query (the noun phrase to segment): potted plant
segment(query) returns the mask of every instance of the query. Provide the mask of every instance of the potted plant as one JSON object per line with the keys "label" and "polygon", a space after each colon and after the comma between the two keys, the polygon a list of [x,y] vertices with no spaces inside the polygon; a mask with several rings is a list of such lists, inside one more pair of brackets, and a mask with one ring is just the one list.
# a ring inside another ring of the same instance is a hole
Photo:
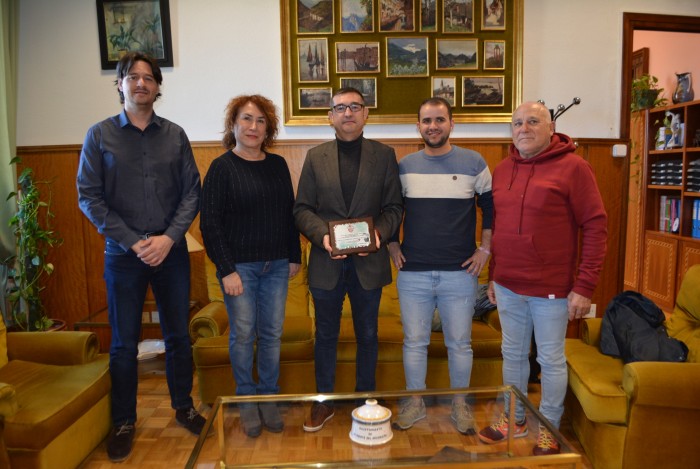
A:
{"label": "potted plant", "polygon": [[632,91],[631,110],[634,112],[654,107],[665,105],[667,100],[658,96],[665,90],[659,87],[657,76],[645,74],[637,78],[633,79],[632,86]]}
{"label": "potted plant", "polygon": [[[51,228],[51,219],[54,215],[51,210],[51,197],[47,202],[41,201],[39,186],[51,184],[47,181],[35,181],[31,168],[25,168],[18,177],[18,190],[9,194],[6,200],[14,198],[17,204],[17,212],[8,220],[16,239],[16,254],[4,260],[4,264],[8,267],[7,299],[9,304],[8,319],[11,319],[15,328],[23,330],[45,330],[53,326],[53,322],[47,315],[39,293],[43,288],[41,280],[53,272],[54,267],[46,258],[50,248],[59,245],[63,242]],[[17,157],[10,162],[11,166],[22,161]]]}

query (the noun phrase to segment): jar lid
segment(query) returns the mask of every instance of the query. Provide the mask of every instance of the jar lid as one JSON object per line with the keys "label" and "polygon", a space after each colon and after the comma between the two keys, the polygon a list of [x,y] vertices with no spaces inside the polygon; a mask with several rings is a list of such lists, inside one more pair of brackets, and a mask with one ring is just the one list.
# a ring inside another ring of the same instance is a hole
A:
{"label": "jar lid", "polygon": [[367,423],[383,422],[389,419],[392,414],[390,410],[378,404],[377,399],[367,399],[364,405],[353,410],[352,417],[357,420]]}

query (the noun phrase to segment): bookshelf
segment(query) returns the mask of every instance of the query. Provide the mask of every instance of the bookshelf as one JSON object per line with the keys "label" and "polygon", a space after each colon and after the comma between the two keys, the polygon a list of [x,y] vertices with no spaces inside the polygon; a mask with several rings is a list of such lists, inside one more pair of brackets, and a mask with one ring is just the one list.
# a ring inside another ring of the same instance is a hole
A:
{"label": "bookshelf", "polygon": [[641,292],[653,300],[665,311],[670,312],[674,307],[676,294],[685,271],[692,265],[700,262],[700,235],[698,231],[697,206],[700,202],[700,137],[695,134],[700,131],[700,100],[684,103],[650,109],[643,112],[642,154],[643,153],[640,185],[642,228],[643,234],[641,272]]}

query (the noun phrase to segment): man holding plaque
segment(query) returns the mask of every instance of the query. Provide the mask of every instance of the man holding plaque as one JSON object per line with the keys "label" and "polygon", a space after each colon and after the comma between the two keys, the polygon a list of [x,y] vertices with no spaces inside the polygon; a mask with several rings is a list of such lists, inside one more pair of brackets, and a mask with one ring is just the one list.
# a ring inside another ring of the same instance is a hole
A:
{"label": "man holding plaque", "polygon": [[[402,158],[399,168],[405,207],[402,245],[398,244],[398,235],[394,236],[388,246],[392,259],[399,270],[397,282],[404,334],[403,357],[407,390],[422,390],[426,388],[427,361],[431,330],[431,320],[436,309],[439,313],[447,352],[451,388],[465,388],[469,386],[473,359],[471,344],[471,329],[479,274],[488,261],[493,210],[491,191],[491,173],[480,153],[452,145],[449,140],[454,123],[450,104],[442,98],[426,99],[419,108],[417,127],[425,143],[425,149]],[[459,433],[470,435],[476,432],[474,417],[463,393],[453,397],[451,418]],[[404,400],[394,426],[405,430],[426,416],[425,404],[420,396]],[[476,207],[481,208],[482,218],[481,246],[476,247]]]}
{"label": "man holding plaque", "polygon": [[[375,373],[378,349],[378,311],[383,286],[392,282],[388,250],[382,240],[387,240],[400,226],[402,214],[402,197],[395,152],[389,146],[363,138],[363,129],[369,114],[361,92],[353,88],[342,88],[334,94],[328,116],[337,138],[309,150],[301,173],[294,213],[297,227],[312,243],[308,269],[308,282],[315,306],[315,374],[318,393],[334,392],[336,357],[342,307],[345,296],[349,296],[357,345],[356,392],[375,390]],[[303,427],[306,432],[318,431],[335,414],[331,403],[315,402]]]}

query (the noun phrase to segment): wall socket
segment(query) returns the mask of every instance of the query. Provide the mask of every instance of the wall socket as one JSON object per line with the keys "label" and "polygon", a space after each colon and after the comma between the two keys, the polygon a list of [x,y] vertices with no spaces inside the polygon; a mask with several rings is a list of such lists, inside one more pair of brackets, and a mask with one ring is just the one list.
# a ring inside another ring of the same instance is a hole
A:
{"label": "wall socket", "polygon": [[589,313],[586,315],[582,317],[584,318],[592,318],[596,317],[596,304],[591,304],[591,307]]}

